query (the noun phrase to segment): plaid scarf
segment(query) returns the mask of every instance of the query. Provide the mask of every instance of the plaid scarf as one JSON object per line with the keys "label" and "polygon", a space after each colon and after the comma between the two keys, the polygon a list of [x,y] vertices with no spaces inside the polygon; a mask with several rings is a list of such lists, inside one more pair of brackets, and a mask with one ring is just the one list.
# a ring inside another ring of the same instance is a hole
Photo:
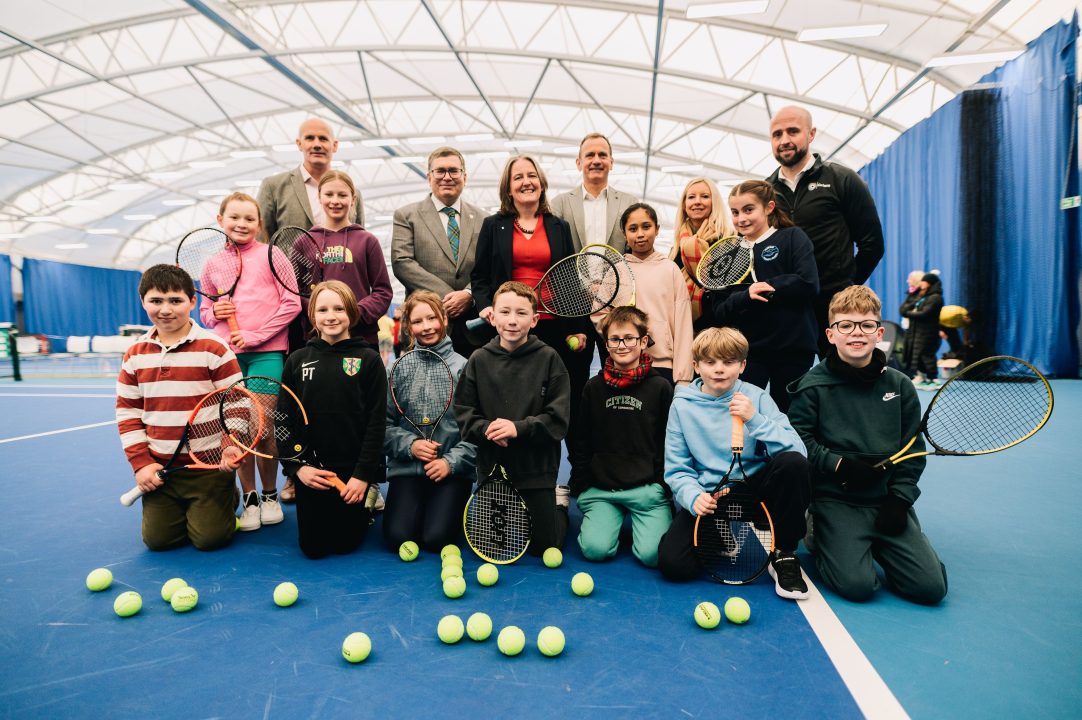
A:
{"label": "plaid scarf", "polygon": [[640,357],[639,365],[635,368],[625,371],[616,369],[612,357],[607,357],[603,370],[603,379],[606,384],[615,389],[629,388],[642,382],[652,367],[652,358],[649,354],[644,352]]}
{"label": "plaid scarf", "polygon": [[682,271],[690,298],[693,322],[698,320],[702,314],[702,299],[705,292],[694,279],[697,266],[708,245],[705,241],[692,232],[689,225],[685,223],[676,242],[682,262]]}

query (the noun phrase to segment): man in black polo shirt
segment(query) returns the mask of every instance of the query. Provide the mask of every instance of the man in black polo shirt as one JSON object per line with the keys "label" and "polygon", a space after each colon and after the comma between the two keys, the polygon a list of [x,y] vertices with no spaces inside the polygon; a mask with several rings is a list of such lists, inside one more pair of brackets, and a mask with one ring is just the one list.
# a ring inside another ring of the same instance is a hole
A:
{"label": "man in black polo shirt", "polygon": [[[819,328],[826,329],[829,303],[835,293],[853,284],[864,284],[884,254],[882,229],[874,202],[864,182],[853,170],[833,162],[824,162],[818,154],[809,154],[809,147],[816,134],[810,113],[802,107],[788,106],[778,111],[770,123],[772,153],[781,166],[767,180],[773,184],[778,194],[780,206],[789,213],[793,220],[812,239],[820,282],[820,294],[814,308]],[[824,331],[818,337],[820,358],[824,357],[829,346]]]}

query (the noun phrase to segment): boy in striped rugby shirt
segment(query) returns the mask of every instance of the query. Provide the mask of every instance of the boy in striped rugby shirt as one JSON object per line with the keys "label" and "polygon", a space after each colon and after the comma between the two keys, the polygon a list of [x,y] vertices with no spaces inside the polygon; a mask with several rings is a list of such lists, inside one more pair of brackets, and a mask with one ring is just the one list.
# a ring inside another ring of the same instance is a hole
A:
{"label": "boy in striped rugby shirt", "polygon": [[190,276],[178,267],[161,264],[147,269],[139,284],[140,297],[154,329],[138,339],[125,354],[117,383],[116,415],[122,444],[138,485],[147,493],[143,497],[142,535],[144,543],[152,550],[172,549],[190,541],[198,550],[212,550],[228,544],[235,531],[234,471],[239,463],[224,459],[220,470],[179,470],[164,484],[155,476],[172,455],[180,438],[188,415],[202,397],[215,389],[226,387],[243,377],[235,356],[222,339],[193,323],[189,315],[196,305],[194,285]]}

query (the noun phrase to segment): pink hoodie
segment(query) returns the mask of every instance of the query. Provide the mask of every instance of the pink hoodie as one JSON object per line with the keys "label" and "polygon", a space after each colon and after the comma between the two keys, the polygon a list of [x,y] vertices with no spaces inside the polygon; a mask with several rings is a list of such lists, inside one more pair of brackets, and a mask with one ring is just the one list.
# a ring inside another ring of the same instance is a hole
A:
{"label": "pink hoodie", "polygon": [[690,301],[685,281],[677,265],[661,253],[655,252],[644,260],[638,259],[630,253],[625,254],[625,258],[630,265],[635,277],[636,297],[635,305],[648,315],[649,333],[654,344],[648,351],[657,367],[672,367],[674,382],[690,382],[693,377],[691,346],[693,335]]}

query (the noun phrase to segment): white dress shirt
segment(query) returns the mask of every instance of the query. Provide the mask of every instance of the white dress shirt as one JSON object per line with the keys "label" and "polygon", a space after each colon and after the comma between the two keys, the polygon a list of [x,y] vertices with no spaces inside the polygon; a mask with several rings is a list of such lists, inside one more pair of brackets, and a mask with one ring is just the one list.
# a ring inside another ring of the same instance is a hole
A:
{"label": "white dress shirt", "polygon": [[[443,212],[444,208],[451,207],[455,210],[456,218],[461,218],[462,213],[461,208],[461,195],[452,205],[448,206],[434,196],[434,194],[430,194],[430,198],[435,208],[443,226],[446,235],[449,219],[448,214]],[[461,232],[461,219],[459,219],[459,226]]]}
{"label": "white dress shirt", "polygon": [[582,185],[585,232],[584,245],[595,244],[607,244],[609,234],[607,224],[607,196],[604,188],[595,199],[584,185]]}
{"label": "white dress shirt", "polygon": [[318,183],[302,164],[300,168],[310,206],[313,226],[325,224],[325,214],[319,200]]}
{"label": "white dress shirt", "polygon": [[813,155],[809,152],[807,156],[805,164],[792,180],[789,180],[784,171],[779,172],[779,176],[791,191],[795,192],[798,184],[801,178],[814,163],[815,159]]}

